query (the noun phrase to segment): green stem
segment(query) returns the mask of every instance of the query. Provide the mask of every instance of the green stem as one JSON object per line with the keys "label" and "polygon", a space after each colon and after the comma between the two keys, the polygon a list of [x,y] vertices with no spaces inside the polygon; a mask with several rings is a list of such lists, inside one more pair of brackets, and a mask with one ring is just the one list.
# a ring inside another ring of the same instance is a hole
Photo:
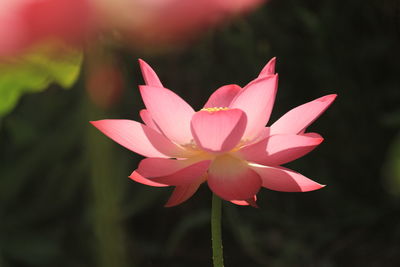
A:
{"label": "green stem", "polygon": [[212,243],[213,259],[213,263],[214,267],[222,267],[224,266],[223,261],[223,251],[221,235],[221,199],[217,196],[214,193],[212,199],[211,222],[211,227]]}
{"label": "green stem", "polygon": [[[120,178],[119,171],[121,168],[118,161],[113,153],[112,143],[103,136],[93,127],[87,123],[87,150],[89,158],[90,166],[91,183],[93,194],[93,207],[92,205],[94,233],[96,238],[96,267],[124,267],[128,266],[124,239],[125,233],[122,221],[121,200],[122,200],[124,191],[121,180],[114,178]],[[106,117],[106,113],[91,104],[87,101],[87,114],[89,120]]]}

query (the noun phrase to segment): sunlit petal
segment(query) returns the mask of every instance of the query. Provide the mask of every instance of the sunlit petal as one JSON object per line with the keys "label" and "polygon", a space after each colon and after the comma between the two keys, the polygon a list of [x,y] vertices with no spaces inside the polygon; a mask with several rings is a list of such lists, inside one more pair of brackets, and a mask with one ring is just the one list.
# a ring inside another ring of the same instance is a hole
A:
{"label": "sunlit petal", "polygon": [[245,147],[236,153],[251,163],[253,162],[264,165],[273,166],[281,165],[299,158],[310,152],[324,140],[321,136],[314,134],[313,136],[301,135],[273,135],[257,143]]}
{"label": "sunlit petal", "polygon": [[241,89],[241,87],[237,85],[233,84],[229,85],[226,85],[221,87],[214,92],[210,97],[207,102],[204,106],[204,108],[223,107],[228,107],[239,92]]}
{"label": "sunlit petal", "polygon": [[325,96],[304,104],[293,109],[286,113],[271,126],[271,134],[297,134],[301,132],[321,115],[332,103],[335,99],[337,95],[335,94]]}
{"label": "sunlit petal", "polygon": [[144,60],[140,59],[139,58],[139,62],[140,66],[144,81],[145,81],[146,85],[150,86],[159,87],[163,87],[163,86],[160,80],[155,72]]}
{"label": "sunlit petal", "polygon": [[190,184],[196,181],[205,174],[211,162],[210,160],[197,161],[195,162],[192,161],[180,163],[181,160],[170,160],[166,159],[163,163],[162,159],[157,160],[153,160],[149,165],[147,161],[143,167],[143,160],[136,171],[138,173],[144,177],[148,179],[157,183],[171,185],[175,186],[186,185]]}
{"label": "sunlit petal", "polygon": [[236,158],[229,156],[220,156],[215,159],[210,167],[209,172],[208,184],[210,188],[215,194],[224,199],[229,201],[234,200],[244,200],[251,199],[259,190],[261,186],[261,179],[257,173],[248,167],[246,163]]}
{"label": "sunlit petal", "polygon": [[257,199],[256,195],[251,198],[246,200],[232,200],[229,202],[233,202],[231,203],[242,206],[250,206],[258,208],[256,207],[258,207],[257,202],[256,204]]}
{"label": "sunlit petal", "polygon": [[152,118],[150,114],[146,109],[142,109],[140,112],[140,116],[143,122],[149,127],[158,132],[160,132],[159,128],[158,127]]}
{"label": "sunlit petal", "polygon": [[144,102],[148,111],[150,112],[151,116],[162,132],[167,137],[171,140],[179,144],[188,144],[193,139],[190,128],[190,122],[193,115],[195,113],[191,106],[173,92],[165,88],[150,86],[140,86],[140,91]]}
{"label": "sunlit petal", "polygon": [[149,127],[136,121],[126,120],[113,119],[109,120],[91,121],[92,125],[94,126],[110,138],[119,144],[130,150],[147,157],[161,157],[165,158],[172,157],[185,157],[188,152],[174,144],[162,135]]}
{"label": "sunlit petal", "polygon": [[193,196],[193,194],[197,191],[200,186],[205,180],[205,179],[206,178],[202,177],[201,178],[194,182],[190,184],[186,185],[176,186],[169,199],[165,205],[165,207],[172,207],[180,204],[184,202],[188,199]]}
{"label": "sunlit petal", "polygon": [[213,152],[225,152],[231,150],[238,144],[242,137],[246,126],[246,116],[243,111],[236,109],[231,109],[227,110],[222,110],[210,112],[208,111],[202,111],[198,112],[193,116],[191,124],[192,132],[197,145],[206,151]]}
{"label": "sunlit petal", "polygon": [[169,186],[169,185],[158,183],[144,177],[137,172],[135,171],[128,177],[130,178],[136,182],[146,185],[156,187],[165,187]]}
{"label": "sunlit petal", "polygon": [[286,192],[304,192],[316,190],[325,186],[315,182],[297,172],[281,167],[270,167],[253,164],[249,164],[250,168],[257,172],[260,176],[262,180],[262,186],[271,190]]}
{"label": "sunlit petal", "polygon": [[274,75],[275,73],[275,71],[276,57],[274,57],[266,64],[260,73],[258,77],[259,78],[265,77],[269,75]]}
{"label": "sunlit petal", "polygon": [[277,88],[278,76],[276,75],[272,75],[257,79],[252,82],[244,88],[239,93],[231,103],[230,108],[237,108],[242,110],[246,113],[248,120],[246,129],[243,138],[251,140],[258,136],[265,127],[269,119],[274,103]]}

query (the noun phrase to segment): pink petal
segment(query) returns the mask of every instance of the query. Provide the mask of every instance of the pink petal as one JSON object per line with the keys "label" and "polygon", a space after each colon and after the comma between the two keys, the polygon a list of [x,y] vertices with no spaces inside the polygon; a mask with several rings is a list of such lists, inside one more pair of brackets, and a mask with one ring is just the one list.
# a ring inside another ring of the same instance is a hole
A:
{"label": "pink petal", "polygon": [[[172,172],[175,166],[169,167],[165,166],[159,171],[156,170],[152,172],[148,169],[144,170],[140,165],[136,171],[141,175],[157,183],[176,186],[185,185],[191,184],[205,174],[211,162],[210,160],[202,160],[204,161],[199,161],[192,164],[188,166],[184,166],[180,169],[176,168],[177,170],[176,172]],[[150,174],[154,176],[152,178],[145,174]],[[158,166],[153,166],[154,169]],[[162,177],[162,173],[165,173]],[[180,161],[179,159],[175,161]]]}
{"label": "pink petal", "polygon": [[229,202],[233,202],[231,203],[242,206],[247,206],[251,205],[250,206],[258,208],[258,206],[256,202],[257,198],[256,195],[251,198],[247,200],[232,200]]}
{"label": "pink petal", "polygon": [[210,97],[207,102],[204,106],[204,108],[221,107],[228,107],[231,103],[234,98],[238,93],[241,89],[241,87],[237,85],[233,84],[229,85],[226,85],[221,87],[214,92]]}
{"label": "pink petal", "polygon": [[247,142],[243,144],[247,145],[254,144],[260,142],[260,141],[265,139],[269,137],[270,135],[270,128],[268,127],[264,127],[259,134],[259,135],[252,140],[250,140]]}
{"label": "pink petal", "polygon": [[251,140],[258,136],[268,122],[273,106],[276,94],[278,77],[277,75],[272,75],[263,78],[257,79],[247,85],[236,97],[231,103],[230,108],[237,108],[243,110],[247,116],[247,126],[244,135],[245,139]]}
{"label": "pink petal", "polygon": [[176,186],[172,194],[169,199],[165,205],[165,207],[170,207],[178,205],[184,202],[190,198],[198,189],[203,182],[205,181],[205,177],[201,177],[201,178],[194,182],[190,184],[186,185]]}
{"label": "pink petal", "polygon": [[144,102],[148,111],[150,112],[151,116],[162,132],[166,137],[175,142],[182,145],[190,143],[193,138],[190,129],[190,122],[193,115],[195,113],[191,106],[173,92],[165,88],[149,86],[140,86],[140,91]]}
{"label": "pink petal", "polygon": [[140,112],[140,116],[143,122],[149,127],[158,132],[160,132],[159,128],[158,127],[155,123],[153,119],[152,119],[150,114],[146,109],[142,109]]}
{"label": "pink petal", "polygon": [[308,132],[310,133],[302,133],[298,135],[300,135],[309,137],[318,138],[322,138],[320,134],[312,132]]}
{"label": "pink petal", "polygon": [[321,115],[332,103],[335,99],[337,95],[335,94],[325,96],[304,104],[295,108],[291,110],[285,114],[271,126],[271,134],[296,134],[301,132]]}
{"label": "pink petal", "polygon": [[261,186],[261,180],[258,174],[248,167],[246,162],[228,155],[220,156],[215,159],[209,169],[209,173],[208,184],[210,188],[215,194],[224,199],[229,201],[234,200],[248,200],[257,194]]}
{"label": "pink petal", "polygon": [[[196,163],[195,159],[185,160],[180,160],[161,158],[145,158],[140,162],[138,167],[129,177],[133,180],[140,183],[147,185],[159,187],[168,186],[170,185],[156,182],[151,178],[169,176],[182,170]],[[194,165],[193,169],[199,166],[198,165]]]}
{"label": "pink petal", "polygon": [[259,78],[265,77],[269,75],[274,75],[275,73],[275,71],[276,57],[274,57],[266,64],[260,73],[258,77]]}
{"label": "pink petal", "polygon": [[241,149],[236,153],[248,161],[264,165],[273,166],[281,165],[297,159],[305,155],[310,152],[323,141],[323,137],[314,135],[310,136],[304,135],[274,135],[259,142],[248,146]]}
{"label": "pink petal", "polygon": [[113,119],[111,120],[107,120],[91,121],[91,124],[101,131],[107,136],[119,144],[130,150],[147,157],[161,157],[165,158],[172,157],[184,157],[190,152],[188,152],[174,144],[165,137],[147,126],[135,121],[127,120],[121,120]]}
{"label": "pink petal", "polygon": [[212,152],[225,152],[231,150],[238,144],[242,137],[246,126],[246,114],[242,111],[238,109],[230,109],[228,110],[223,110],[208,112],[210,111],[200,111],[195,114],[192,119],[191,124],[192,133],[196,142],[196,144],[204,150]]}
{"label": "pink petal", "polygon": [[316,148],[324,139],[319,135],[316,134],[311,136],[303,135],[276,135],[269,138],[267,143],[266,150],[269,155],[268,160],[268,165],[281,165],[292,161],[304,156]]}
{"label": "pink petal", "polygon": [[146,62],[141,59],[138,59],[139,62],[143,77],[146,84],[146,85],[150,86],[159,87],[163,87],[163,86],[160,80],[155,72]]}
{"label": "pink petal", "polygon": [[193,159],[180,160],[161,158],[145,158],[140,162],[136,172],[145,177],[150,178],[165,176],[167,176],[177,172],[197,162]]}
{"label": "pink petal", "polygon": [[142,184],[155,187],[165,187],[169,186],[169,185],[158,183],[157,183],[146,178],[141,175],[135,171],[128,177],[135,181]]}
{"label": "pink petal", "polygon": [[261,176],[262,182],[262,186],[271,190],[286,192],[304,192],[316,190],[325,186],[320,184],[319,184],[300,174],[294,171],[281,167],[269,167],[256,164],[250,164],[249,166]]}

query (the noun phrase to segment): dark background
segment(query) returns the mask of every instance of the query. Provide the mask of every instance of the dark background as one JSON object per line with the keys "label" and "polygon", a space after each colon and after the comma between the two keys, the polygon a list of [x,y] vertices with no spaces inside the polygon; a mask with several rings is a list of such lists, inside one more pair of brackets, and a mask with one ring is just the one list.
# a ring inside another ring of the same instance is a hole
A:
{"label": "dark background", "polygon": [[226,266],[313,266],[324,267],[347,266],[400,266],[400,60],[400,2],[395,0],[344,1],[332,0],[273,0],[247,17],[238,19],[206,34],[186,48],[152,55],[122,50],[113,51],[125,76],[125,90],[121,103],[106,111],[96,107],[88,100],[84,88],[84,74],[72,90],[65,91],[54,85],[42,94],[26,95],[14,111],[0,121],[0,267],[100,266],[104,267],[151,266],[211,266],[209,213],[212,195],[205,184],[188,202],[173,208],[162,207],[171,192],[169,188],[154,188],[135,183],[126,178],[142,158],[112,142],[90,126],[87,121],[106,118],[124,118],[138,120],[138,112],[143,106],[136,86],[143,83],[136,59],[140,56],[154,67],[165,86],[177,92],[198,110],[212,92],[223,84],[234,83],[244,85],[256,76],[267,61],[274,56],[278,57],[277,70],[280,76],[279,90],[271,121],[298,105],[327,94],[338,93],[337,101],[308,130],[321,133],[326,140],[318,149],[288,166],[328,187],[311,193],[281,193],[263,189],[259,194],[259,209],[243,207],[224,202],[223,219],[223,237]]}

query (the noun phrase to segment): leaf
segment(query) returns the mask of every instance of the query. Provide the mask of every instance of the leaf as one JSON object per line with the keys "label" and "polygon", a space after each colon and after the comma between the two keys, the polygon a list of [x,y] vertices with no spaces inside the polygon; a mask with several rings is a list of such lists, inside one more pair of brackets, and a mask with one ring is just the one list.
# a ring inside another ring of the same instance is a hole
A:
{"label": "leaf", "polygon": [[23,94],[43,91],[51,84],[55,82],[65,88],[71,87],[79,76],[83,56],[81,51],[58,44],[52,44],[38,47],[22,55],[8,58],[0,61],[0,117],[11,111],[16,105],[19,99]]}

